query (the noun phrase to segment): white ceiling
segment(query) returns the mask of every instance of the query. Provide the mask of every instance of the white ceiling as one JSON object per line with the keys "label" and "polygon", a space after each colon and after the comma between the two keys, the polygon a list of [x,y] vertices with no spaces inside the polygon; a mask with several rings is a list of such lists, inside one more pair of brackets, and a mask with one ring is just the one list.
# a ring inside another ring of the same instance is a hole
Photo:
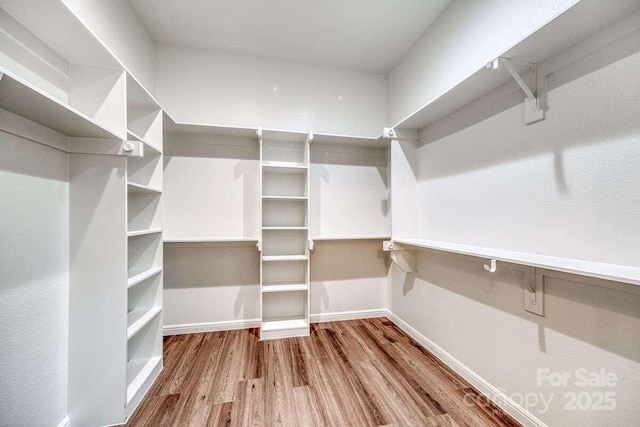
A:
{"label": "white ceiling", "polygon": [[328,66],[384,73],[390,70],[398,59],[411,47],[451,0],[201,0],[129,0],[156,41],[167,44],[193,47]]}

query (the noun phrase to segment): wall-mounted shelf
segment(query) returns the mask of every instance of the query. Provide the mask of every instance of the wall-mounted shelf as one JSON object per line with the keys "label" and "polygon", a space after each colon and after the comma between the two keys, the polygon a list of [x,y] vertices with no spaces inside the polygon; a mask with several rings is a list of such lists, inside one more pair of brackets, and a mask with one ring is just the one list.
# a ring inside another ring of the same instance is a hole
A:
{"label": "wall-mounted shelf", "polygon": [[276,231],[297,230],[307,230],[308,228],[309,227],[301,226],[284,226],[280,227],[276,226],[269,226],[267,227],[262,227],[263,232],[264,231]]}
{"label": "wall-mounted shelf", "polygon": [[574,259],[502,250],[419,239],[393,239],[394,243],[401,244],[477,257],[541,268],[579,275],[626,283],[640,285],[640,268],[627,266],[600,263]]}
{"label": "wall-mounted shelf", "polygon": [[[637,0],[622,0],[608,3],[604,9],[600,0],[582,0],[497,57],[513,59],[516,70],[521,73],[527,69],[530,64],[539,64],[599,30],[621,18],[639,6]],[[478,70],[460,81],[449,89],[430,100],[420,108],[393,126],[395,128],[421,129],[454,112],[474,100],[511,80],[511,75],[507,71],[487,70],[484,64],[479,64]],[[488,62],[497,58],[487,58]]]}
{"label": "wall-mounted shelf", "polygon": [[304,200],[308,200],[308,197],[304,196],[262,196],[263,201],[264,200],[285,201],[296,201],[300,200],[300,201]]}
{"label": "wall-mounted shelf", "polygon": [[310,239],[316,242],[321,241],[337,241],[358,240],[389,240],[392,238],[388,235],[367,235],[357,236],[319,236],[313,237]]}
{"label": "wall-mounted shelf", "polygon": [[98,124],[86,115],[44,92],[23,80],[11,74],[0,68],[0,108],[15,114],[70,137],[121,140],[120,136]]}
{"label": "wall-mounted shelf", "polygon": [[164,242],[166,244],[194,243],[204,243],[202,244],[210,243],[214,244],[219,243],[233,243],[235,242],[240,243],[244,242],[249,243],[256,243],[260,240],[256,237],[191,237],[180,238],[168,237],[170,238],[165,237]]}

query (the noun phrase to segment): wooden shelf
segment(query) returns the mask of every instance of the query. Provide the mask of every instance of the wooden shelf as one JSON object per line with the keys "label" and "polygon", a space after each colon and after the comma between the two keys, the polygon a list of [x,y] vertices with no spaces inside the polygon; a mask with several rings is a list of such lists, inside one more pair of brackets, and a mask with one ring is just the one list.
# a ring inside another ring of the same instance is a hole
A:
{"label": "wooden shelf", "polygon": [[127,287],[130,288],[142,282],[147,279],[156,275],[162,272],[162,268],[158,267],[159,268],[152,268],[144,270],[129,270],[128,275]]}
{"label": "wooden shelf", "polygon": [[160,307],[152,307],[154,308],[136,309],[130,311],[127,315],[127,339],[130,339],[138,332],[147,324],[157,315],[161,312],[162,308]]}
{"label": "wooden shelf", "polygon": [[262,196],[263,201],[264,200],[285,201],[304,201],[308,200],[308,196]]}
{"label": "wooden shelf", "polygon": [[304,261],[308,260],[308,256],[306,255],[273,255],[271,256],[262,256],[262,261],[268,262],[289,261]]}
{"label": "wooden shelf", "polygon": [[294,292],[305,291],[309,290],[309,286],[305,284],[295,283],[286,283],[272,284],[264,283],[261,289],[263,293],[280,292]]}
{"label": "wooden shelf", "polygon": [[129,231],[127,234],[128,237],[133,237],[146,235],[153,234],[157,234],[162,232],[162,229],[147,229],[145,230],[141,230]]}
{"label": "wooden shelf", "polygon": [[289,317],[285,318],[268,319],[262,322],[262,326],[261,330],[265,332],[301,329],[305,329],[309,327],[309,323],[303,318],[297,317]]}
{"label": "wooden shelf", "polygon": [[128,182],[128,189],[129,193],[146,194],[161,194],[162,190],[158,188],[131,182]]}
{"label": "wooden shelf", "polygon": [[574,259],[502,250],[419,239],[393,239],[394,243],[409,245],[424,248],[483,258],[541,268],[585,276],[637,285],[640,285],[640,268],[620,265],[599,263],[595,262]]}
{"label": "wooden shelf", "polygon": [[142,386],[153,372],[157,369],[162,360],[162,357],[154,357],[147,359],[136,359],[130,360],[127,364],[127,392],[126,401],[128,405],[133,398],[140,390]]}
{"label": "wooden shelf", "polygon": [[[600,0],[582,0],[560,15],[503,53],[498,57],[513,58],[515,64],[539,64],[619,19],[638,7],[638,0],[622,0],[608,3],[604,8]],[[393,126],[395,128],[421,129],[431,124],[468,104],[472,101],[511,80],[512,78],[506,70],[486,70],[484,64],[479,64],[479,69],[462,79],[448,90],[430,100],[419,109]],[[520,65],[517,70],[522,72],[528,67]]]}
{"label": "wooden shelf", "polygon": [[54,98],[37,88],[0,68],[0,73],[5,73],[0,80],[0,108],[63,134],[70,137],[91,138],[121,140],[122,137],[98,124],[83,113]]}

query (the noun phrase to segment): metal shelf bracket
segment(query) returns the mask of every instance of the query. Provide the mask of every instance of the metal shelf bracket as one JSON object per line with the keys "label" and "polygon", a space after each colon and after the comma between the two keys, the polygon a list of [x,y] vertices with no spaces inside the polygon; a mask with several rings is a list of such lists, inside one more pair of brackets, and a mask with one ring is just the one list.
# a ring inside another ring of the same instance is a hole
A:
{"label": "metal shelf bracket", "polygon": [[525,124],[530,125],[536,123],[545,119],[545,113],[537,95],[537,68],[535,64],[531,65],[529,70],[531,74],[531,81],[533,85],[533,90],[529,87],[507,58],[500,57],[486,64],[486,68],[490,70],[497,70],[501,64],[505,67],[523,91],[526,97],[524,102],[525,112]]}

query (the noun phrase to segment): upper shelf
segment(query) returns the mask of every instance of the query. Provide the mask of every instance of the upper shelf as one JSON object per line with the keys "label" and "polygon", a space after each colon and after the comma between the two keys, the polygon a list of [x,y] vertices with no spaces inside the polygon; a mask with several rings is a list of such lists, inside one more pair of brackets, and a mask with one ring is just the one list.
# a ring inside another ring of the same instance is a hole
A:
{"label": "upper shelf", "polygon": [[121,139],[118,135],[101,126],[84,114],[30,84],[16,76],[0,68],[0,73],[4,73],[0,80],[0,108],[1,108],[70,137],[76,137],[110,139]]}
{"label": "upper shelf", "polygon": [[[515,45],[499,56],[511,59],[519,72],[525,71],[527,64],[538,64],[550,58],[581,40],[586,38],[608,25],[620,19],[635,9],[640,7],[638,0],[618,0],[604,3],[600,0],[581,0],[575,5]],[[478,70],[460,81],[449,89],[429,101],[419,109],[392,127],[396,128],[421,129],[454,112],[472,101],[511,80],[509,73],[504,70],[487,70],[483,63]]]}
{"label": "upper shelf", "polygon": [[502,250],[420,239],[393,239],[395,243],[410,245],[425,248],[490,259],[563,272],[602,279],[632,284],[640,286],[640,268],[620,265],[599,263],[588,261],[566,258]]}

